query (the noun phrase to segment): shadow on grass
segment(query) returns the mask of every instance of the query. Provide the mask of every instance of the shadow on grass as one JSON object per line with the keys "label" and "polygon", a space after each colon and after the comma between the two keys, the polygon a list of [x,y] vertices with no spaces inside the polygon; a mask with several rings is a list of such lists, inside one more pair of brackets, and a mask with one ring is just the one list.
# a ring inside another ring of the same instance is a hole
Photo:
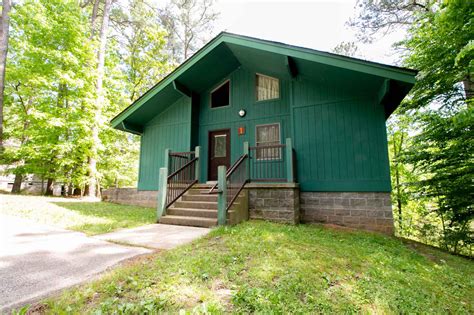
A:
{"label": "shadow on grass", "polygon": [[[64,202],[53,202],[51,203],[85,217],[90,217],[86,222],[77,222],[77,225],[72,225],[68,228],[75,230],[84,232],[90,235],[95,234],[106,233],[121,228],[129,228],[141,225],[155,223],[155,210],[152,208],[147,208],[135,206],[121,205],[103,202]],[[95,217],[97,220],[93,221]]]}

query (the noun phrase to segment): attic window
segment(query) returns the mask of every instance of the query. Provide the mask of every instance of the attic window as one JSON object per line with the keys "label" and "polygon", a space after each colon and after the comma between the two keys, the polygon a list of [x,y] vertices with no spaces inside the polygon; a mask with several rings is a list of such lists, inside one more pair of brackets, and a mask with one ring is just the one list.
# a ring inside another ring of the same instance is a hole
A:
{"label": "attic window", "polygon": [[211,92],[211,108],[217,108],[226,106],[230,105],[230,81],[228,80],[222,84],[212,91]]}
{"label": "attic window", "polygon": [[256,100],[259,101],[275,99],[279,99],[279,80],[276,78],[256,73]]}

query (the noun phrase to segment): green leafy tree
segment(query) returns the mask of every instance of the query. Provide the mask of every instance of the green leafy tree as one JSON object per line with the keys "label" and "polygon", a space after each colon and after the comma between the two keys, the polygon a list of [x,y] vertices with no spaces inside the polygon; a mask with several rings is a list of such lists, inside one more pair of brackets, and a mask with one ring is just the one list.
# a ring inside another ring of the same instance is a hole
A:
{"label": "green leafy tree", "polygon": [[452,0],[442,4],[438,10],[424,14],[410,30],[409,38],[402,44],[409,50],[405,60],[406,65],[420,70],[418,81],[412,91],[411,96],[404,104],[404,109],[417,109],[418,122],[421,132],[415,136],[407,153],[407,162],[417,166],[424,174],[424,178],[418,182],[418,189],[437,204],[432,209],[442,221],[442,234],[441,241],[447,249],[457,252],[469,249],[473,241],[473,232],[472,228],[474,191],[473,185],[474,171],[474,119],[472,91],[474,49],[472,39],[474,32],[474,15],[472,2],[459,0]]}
{"label": "green leafy tree", "polygon": [[93,74],[87,66],[93,59],[93,50],[87,40],[86,17],[82,15],[76,2],[67,0],[35,1],[30,0],[16,6],[12,14],[11,49],[7,74],[7,87],[10,97],[8,107],[8,128],[10,139],[18,145],[8,155],[13,166],[11,170],[16,176],[13,191],[18,193],[22,177],[27,174],[36,174],[49,179],[50,185],[56,177],[66,181],[72,181],[73,172],[79,173],[81,154],[87,150],[87,143],[83,142],[90,119],[89,113]]}

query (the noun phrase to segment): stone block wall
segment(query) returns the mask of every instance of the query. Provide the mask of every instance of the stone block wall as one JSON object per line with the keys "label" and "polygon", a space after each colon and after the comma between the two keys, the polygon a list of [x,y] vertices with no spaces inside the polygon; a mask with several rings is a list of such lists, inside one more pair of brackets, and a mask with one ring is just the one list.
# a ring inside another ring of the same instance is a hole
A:
{"label": "stone block wall", "polygon": [[111,188],[102,190],[102,200],[106,201],[120,204],[133,205],[156,208],[157,206],[157,201],[158,191],[139,191],[135,188]]}
{"label": "stone block wall", "polygon": [[303,222],[315,222],[328,223],[346,226],[354,228],[381,232],[389,234],[393,234],[393,220],[390,193],[380,192],[353,192],[349,193],[343,192],[303,192],[300,194],[301,204],[301,218]]}
{"label": "stone block wall", "polygon": [[249,193],[249,217],[252,219],[262,219],[275,222],[294,224],[299,223],[300,217],[299,185],[295,184],[252,184],[252,183],[245,186]]}

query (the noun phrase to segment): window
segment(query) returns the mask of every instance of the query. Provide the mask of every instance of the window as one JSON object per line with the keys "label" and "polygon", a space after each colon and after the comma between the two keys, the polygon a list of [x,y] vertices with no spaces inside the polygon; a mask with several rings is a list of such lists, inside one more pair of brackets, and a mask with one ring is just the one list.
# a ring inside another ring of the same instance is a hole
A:
{"label": "window", "polygon": [[274,99],[279,99],[279,79],[259,74],[256,74],[256,100],[259,101]]}
{"label": "window", "polygon": [[211,92],[211,108],[215,108],[222,107],[230,105],[230,81],[228,80],[222,84],[215,89]]}
{"label": "window", "polygon": [[226,140],[227,136],[225,135],[215,135],[214,138],[214,157],[226,157]]}
{"label": "window", "polygon": [[280,159],[281,157],[280,136],[280,126],[277,122],[276,124],[260,125],[256,126],[256,133],[257,159],[263,160],[272,159]]}

